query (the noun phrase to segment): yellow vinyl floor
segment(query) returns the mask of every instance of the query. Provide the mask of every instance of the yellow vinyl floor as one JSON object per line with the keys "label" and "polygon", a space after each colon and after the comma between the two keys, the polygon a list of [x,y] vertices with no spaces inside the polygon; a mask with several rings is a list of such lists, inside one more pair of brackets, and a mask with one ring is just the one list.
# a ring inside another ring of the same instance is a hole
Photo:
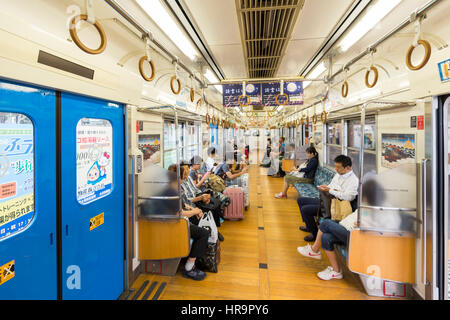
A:
{"label": "yellow vinyl floor", "polygon": [[[288,192],[288,199],[275,199],[274,194],[280,192],[283,184],[283,178],[271,178],[266,175],[267,169],[254,164],[250,169],[250,207],[245,213],[245,218],[241,221],[225,221],[219,229],[225,239],[221,244],[221,260],[218,273],[208,273],[204,281],[195,281],[181,277],[181,265],[176,276],[166,277],[148,274],[141,274],[132,286],[135,291],[129,297],[133,297],[146,280],[146,289],[136,296],[135,299],[174,300],[192,299],[196,300],[247,299],[251,300],[266,299],[378,299],[366,295],[359,279],[347,271],[344,275],[344,279],[325,281],[319,279],[316,274],[329,266],[325,253],[322,260],[307,259],[297,252],[296,248],[307,244],[303,239],[307,234],[299,230],[299,226],[303,225],[296,200],[298,193],[293,187]],[[153,283],[154,289],[150,295],[143,297]]]}

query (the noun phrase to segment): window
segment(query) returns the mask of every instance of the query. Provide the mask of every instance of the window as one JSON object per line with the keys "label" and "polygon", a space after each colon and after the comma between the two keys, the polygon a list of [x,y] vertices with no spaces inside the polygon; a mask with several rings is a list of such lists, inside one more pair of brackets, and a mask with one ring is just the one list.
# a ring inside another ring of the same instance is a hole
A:
{"label": "window", "polygon": [[79,120],[76,129],[77,174],[77,199],[79,203],[85,205],[101,198],[105,197],[111,193],[113,184],[113,132],[111,123],[107,120],[101,119],[83,118]]}
{"label": "window", "polygon": [[0,112],[0,222],[0,240],[3,240],[27,228],[35,217],[34,202],[34,129],[32,121],[25,115],[17,113],[10,113]]}
{"label": "window", "polygon": [[343,132],[342,127],[342,122],[331,122],[326,125],[327,130],[326,139],[326,157],[325,162],[328,166],[333,167],[334,165],[334,160],[338,155],[342,154],[342,136]]}
{"label": "window", "polygon": [[[377,172],[376,151],[376,125],[375,118],[366,118],[364,138],[364,174],[372,171]],[[359,119],[347,121],[348,135],[347,154],[352,160],[354,173],[359,176],[360,172],[360,160],[361,138],[361,124]]]}

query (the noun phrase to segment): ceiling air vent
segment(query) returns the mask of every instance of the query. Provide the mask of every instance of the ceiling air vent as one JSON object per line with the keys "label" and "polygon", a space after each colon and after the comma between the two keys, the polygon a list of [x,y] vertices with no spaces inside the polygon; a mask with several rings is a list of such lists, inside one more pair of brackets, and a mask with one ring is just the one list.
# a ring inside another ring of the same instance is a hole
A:
{"label": "ceiling air vent", "polygon": [[235,0],[240,28],[241,37],[247,68],[249,78],[267,78],[274,77],[279,67],[294,27],[305,0]]}

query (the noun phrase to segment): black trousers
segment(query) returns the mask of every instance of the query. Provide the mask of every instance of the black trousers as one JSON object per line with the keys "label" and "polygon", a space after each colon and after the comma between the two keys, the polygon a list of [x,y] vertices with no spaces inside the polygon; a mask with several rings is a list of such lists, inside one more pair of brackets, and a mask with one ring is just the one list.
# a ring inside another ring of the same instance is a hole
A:
{"label": "black trousers", "polygon": [[195,241],[193,241],[189,256],[191,258],[199,258],[205,255],[207,250],[209,234],[208,230],[205,229],[191,223],[190,224],[190,234],[191,238]]}
{"label": "black trousers", "polygon": [[304,221],[309,232],[313,234],[314,238],[316,238],[318,232],[318,228],[314,218],[317,214],[319,206],[319,199],[317,198],[299,197],[297,200],[300,211],[303,221]]}

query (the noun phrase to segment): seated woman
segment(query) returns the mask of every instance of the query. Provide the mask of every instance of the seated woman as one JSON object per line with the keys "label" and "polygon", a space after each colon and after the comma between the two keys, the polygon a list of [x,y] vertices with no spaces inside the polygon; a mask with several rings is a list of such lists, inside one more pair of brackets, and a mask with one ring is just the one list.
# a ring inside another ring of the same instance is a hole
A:
{"label": "seated woman", "polygon": [[322,247],[330,262],[331,265],[316,275],[322,280],[343,279],[343,273],[338,262],[336,253],[334,250],[334,244],[347,244],[349,234],[353,230],[357,223],[357,210],[351,214],[341,221],[337,222],[326,218],[320,225],[316,240],[312,246],[309,244],[303,247],[298,247],[297,250],[303,256],[320,260],[322,256],[320,249]]}
{"label": "seated woman", "polygon": [[183,217],[184,217],[188,220],[190,232],[190,235],[193,241],[189,255],[182,273],[183,277],[184,277],[199,281],[204,279],[206,277],[206,273],[200,270],[196,269],[195,264],[196,259],[205,256],[208,245],[209,232],[205,229],[191,223],[189,219],[195,217],[200,220],[203,214],[201,209],[192,207],[184,203],[184,207],[181,212]]}
{"label": "seated woman", "polygon": [[[334,245],[337,244],[347,245],[350,233],[357,225],[358,209],[339,222],[328,219],[323,220],[320,225],[316,239],[313,245],[307,245],[302,247],[298,247],[297,250],[303,256],[319,260],[323,258],[320,249],[322,247],[329,260],[331,265],[317,274],[319,278],[323,280],[342,279],[343,277],[343,272],[338,262],[336,253],[334,250]],[[381,203],[384,199],[384,194],[380,188],[377,188],[377,182],[373,180],[363,183],[362,194],[362,201],[369,205],[373,205],[377,203]],[[377,192],[372,191],[377,190]]]}
{"label": "seated woman", "polygon": [[[221,224],[220,219],[220,203],[217,208],[210,208],[209,204],[211,203],[211,195],[207,193],[202,193],[202,191],[196,187],[191,177],[189,177],[189,167],[184,165],[180,167],[180,174],[182,183],[181,187],[183,203],[187,204],[192,207],[197,207],[204,211],[211,211],[216,225],[219,228]],[[190,222],[198,226],[199,220],[196,216],[190,217]],[[168,170],[176,172],[176,166],[177,165],[173,164],[169,166]],[[218,236],[220,241],[224,241],[224,238],[220,232],[218,232]]]}
{"label": "seated woman", "polygon": [[275,198],[287,198],[287,192],[290,186],[300,182],[305,183],[313,183],[314,181],[316,171],[319,163],[318,158],[318,153],[314,147],[308,147],[306,150],[306,154],[308,159],[305,167],[299,168],[295,168],[292,172],[287,174],[284,179],[284,184],[283,191],[277,194],[275,194]]}

